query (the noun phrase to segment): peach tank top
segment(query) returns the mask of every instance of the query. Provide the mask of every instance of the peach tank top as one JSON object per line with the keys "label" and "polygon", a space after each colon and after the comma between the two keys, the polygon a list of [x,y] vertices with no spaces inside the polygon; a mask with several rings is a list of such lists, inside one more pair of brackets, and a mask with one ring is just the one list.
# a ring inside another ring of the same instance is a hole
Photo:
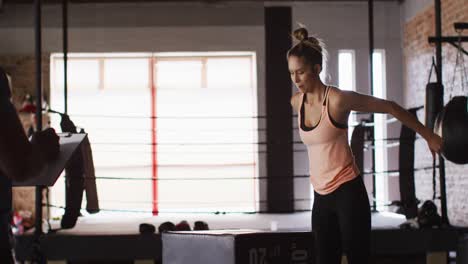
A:
{"label": "peach tank top", "polygon": [[337,127],[337,124],[330,118],[328,110],[328,99],[329,87],[327,87],[322,105],[321,115],[318,124],[310,129],[306,127],[303,119],[304,113],[304,108],[305,94],[302,94],[302,101],[298,115],[298,121],[300,138],[307,147],[309,160],[309,171],[311,183],[316,192],[323,195],[331,193],[335,190],[342,184],[353,179],[359,175],[359,170],[355,163],[351,149],[348,142],[348,129]]}

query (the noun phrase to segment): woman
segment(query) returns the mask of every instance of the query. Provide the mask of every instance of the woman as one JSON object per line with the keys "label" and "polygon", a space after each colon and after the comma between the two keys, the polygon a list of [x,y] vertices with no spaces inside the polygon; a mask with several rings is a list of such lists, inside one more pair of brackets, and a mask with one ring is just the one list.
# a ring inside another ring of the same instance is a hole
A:
{"label": "woman", "polygon": [[427,142],[432,153],[437,153],[441,150],[442,139],[420,123],[415,117],[397,104],[393,102],[349,91],[342,91],[338,88],[323,84],[319,76],[321,71],[324,51],[320,42],[315,37],[309,37],[306,28],[300,28],[294,31],[294,36],[299,42],[288,51],[287,58],[291,78],[299,92],[293,95],[290,103],[298,115],[299,131],[301,139],[308,148],[310,178],[315,194],[312,216],[312,229],[315,234],[315,240],[317,260],[319,264],[329,264],[340,263],[342,252],[346,253],[349,264],[358,264],[369,263],[371,219],[369,202],[366,190],[348,143],[347,122],[350,112],[354,111],[391,114],[405,125],[420,134]]}

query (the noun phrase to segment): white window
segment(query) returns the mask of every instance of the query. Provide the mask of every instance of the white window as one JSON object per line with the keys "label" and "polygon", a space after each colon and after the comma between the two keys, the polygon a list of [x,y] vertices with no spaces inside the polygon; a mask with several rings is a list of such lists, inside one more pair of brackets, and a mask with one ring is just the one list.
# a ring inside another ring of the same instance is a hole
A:
{"label": "white window", "polygon": [[322,70],[319,75],[319,76],[322,81],[322,82],[327,83],[329,82],[328,68],[326,57],[324,56],[322,63]]}
{"label": "white window", "polygon": [[[256,194],[254,179],[256,172],[256,156],[254,152],[256,139],[256,125],[250,117],[255,116],[253,90],[253,71],[254,59],[253,55],[230,56],[193,56],[189,59],[171,57],[163,54],[155,57],[157,98],[156,109],[157,116],[161,116],[157,123],[158,161],[158,177],[162,180],[157,183],[161,211],[255,211],[254,201]],[[172,79],[164,76],[168,69],[174,69]],[[190,73],[186,76],[180,66]],[[182,78],[187,78],[181,82],[176,81]],[[163,118],[169,115],[176,118]],[[158,71],[163,67],[164,71]]]}
{"label": "white window", "polygon": [[[77,126],[84,128],[89,135],[93,152],[101,208],[115,210],[149,212],[156,208],[161,212],[225,211],[254,212],[257,192],[255,183],[257,152],[257,124],[252,118],[256,116],[255,56],[254,52],[236,53],[131,53],[69,54],[68,67],[68,113]],[[63,112],[63,56],[54,53],[51,57],[51,108]],[[60,178],[51,191],[51,204],[64,206],[64,177]],[[52,116],[52,126],[59,128],[60,116]],[[153,112],[157,118],[152,118]]]}
{"label": "white window", "polygon": [[239,89],[245,89],[253,86],[252,64],[251,59],[247,57],[243,57],[219,58],[214,57],[206,59],[207,79],[207,86],[210,88]]}
{"label": "white window", "polygon": [[173,58],[158,59],[155,65],[156,79],[156,86],[160,89],[193,89],[202,87],[203,73],[202,75],[203,64],[201,59]]}
{"label": "white window", "polygon": [[[354,50],[339,50],[338,55],[338,68],[339,88],[342,90],[355,91],[356,89],[355,58],[355,54]],[[356,118],[354,114],[351,114],[347,124],[353,124],[356,122]],[[352,129],[348,129],[348,139],[350,142],[352,133]]]}
{"label": "white window", "polygon": [[[97,90],[100,85],[100,73],[99,60],[92,58],[88,59],[84,59],[77,58],[77,59],[68,61],[68,88],[70,91],[75,90]],[[63,90],[64,80],[64,72],[63,59],[60,57],[56,57],[51,64],[53,70],[51,83],[53,88]]]}
{"label": "white window", "polygon": [[142,90],[147,91],[149,81],[148,58],[127,58],[109,58],[100,60],[103,68],[102,71],[103,76],[101,84],[101,88],[107,90],[129,90],[133,91],[138,90]]}
{"label": "white window", "polygon": [[339,50],[338,59],[338,63],[339,67],[338,71],[339,81],[339,85],[340,89],[344,90],[355,91],[355,87],[356,83],[355,78],[355,54],[354,50]]}
{"label": "white window", "polygon": [[[374,114],[374,120],[375,124],[374,128],[375,146],[375,171],[380,172],[387,170],[387,148],[382,146],[386,144],[382,139],[387,138],[387,127],[386,120],[388,116],[381,114]],[[373,96],[384,99],[387,97],[386,84],[385,52],[384,50],[376,49],[373,54]],[[376,201],[377,205],[384,205],[388,199],[388,181],[387,175],[381,174],[376,174]],[[384,210],[382,206],[378,206],[377,210]]]}

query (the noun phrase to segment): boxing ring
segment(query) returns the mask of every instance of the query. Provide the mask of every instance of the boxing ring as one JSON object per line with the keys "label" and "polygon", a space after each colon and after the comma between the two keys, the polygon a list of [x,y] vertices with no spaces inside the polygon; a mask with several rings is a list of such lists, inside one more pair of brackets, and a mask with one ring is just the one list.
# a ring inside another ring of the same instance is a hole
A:
{"label": "boxing ring", "polygon": [[[199,215],[183,216],[179,215],[141,216],[124,217],[117,215],[80,217],[75,228],[47,233],[40,238],[40,250],[48,260],[128,262],[135,260],[152,260],[156,263],[182,263],[184,262],[163,261],[163,251],[168,257],[175,254],[181,259],[193,258],[193,255],[211,249],[204,243],[210,243],[210,237],[225,239],[247,236],[248,241],[255,241],[255,248],[265,248],[268,252],[275,249],[270,246],[272,238],[285,240],[281,246],[284,250],[294,244],[308,252],[307,263],[311,263],[313,240],[310,230],[310,211],[290,214],[253,214]],[[431,252],[454,251],[460,250],[458,257],[463,257],[462,249],[467,247],[466,228],[414,229],[401,229],[397,227],[405,221],[404,216],[392,213],[372,213],[372,254],[373,258],[386,257],[402,257],[408,259],[421,259]],[[168,221],[176,222],[183,219],[191,223],[197,220],[202,220],[208,223],[211,230],[207,231],[177,232],[164,233],[162,241],[160,233],[140,234],[139,229],[139,223],[148,223],[157,226],[163,222]],[[34,252],[34,236],[31,231],[23,235],[16,237],[16,258],[20,261],[30,260]],[[60,223],[56,221],[51,221],[52,229],[60,227]],[[188,249],[186,243],[192,244],[192,251]],[[221,247],[227,243],[220,243]]]}

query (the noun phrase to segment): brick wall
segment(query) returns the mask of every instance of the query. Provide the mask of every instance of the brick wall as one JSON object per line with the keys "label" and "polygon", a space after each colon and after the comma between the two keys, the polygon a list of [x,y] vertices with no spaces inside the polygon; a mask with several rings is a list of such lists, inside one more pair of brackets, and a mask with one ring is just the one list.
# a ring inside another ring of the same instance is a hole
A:
{"label": "brick wall", "polygon": [[[0,66],[4,68],[10,75],[12,79],[12,92],[14,105],[19,109],[26,94],[35,95],[36,93],[35,57],[32,55],[0,55]],[[35,187],[15,187],[13,190],[13,209],[16,211],[22,211],[31,216],[30,224],[34,224],[35,206]],[[42,58],[42,79],[43,93],[45,98],[49,98],[49,86],[50,81],[49,66],[49,55],[44,55]],[[20,117],[26,132],[31,125],[30,118],[25,114],[20,114]],[[44,209],[44,214],[47,212]]]}
{"label": "brick wall", "polygon": [[[435,55],[435,48],[427,42],[427,37],[435,35],[434,6],[430,5],[404,24],[403,38],[404,58],[404,98],[406,107],[411,107],[423,105],[425,100],[425,88],[433,55]],[[457,225],[468,225],[468,206],[466,202],[468,195],[468,165],[457,165],[446,161],[446,178],[448,213],[451,223]],[[453,22],[468,22],[468,6],[465,0],[442,0],[442,36],[453,36],[457,35],[453,27]],[[447,43],[442,46],[443,81],[445,88],[444,102],[447,103],[449,99],[457,51],[454,47]],[[415,173],[416,187],[416,196],[421,200],[432,199],[432,170],[427,171],[419,171]],[[415,168],[432,166],[432,158],[425,141],[420,139],[416,141]],[[460,76],[457,75],[452,94],[457,95],[462,94]],[[422,110],[418,114],[419,120],[424,120],[424,114]],[[468,57],[464,56],[465,66],[468,70]],[[463,43],[464,50],[468,50],[468,43]],[[435,76],[433,72],[431,80],[435,82]],[[468,86],[463,94],[468,94]],[[467,29],[462,35],[468,35]],[[439,185],[437,179],[437,191]]]}
{"label": "brick wall", "polygon": [[[0,65],[9,73],[12,78],[13,98],[15,105],[19,104],[26,93],[34,95],[36,87],[35,82],[35,59],[34,55],[0,55]],[[42,83],[44,96],[48,99],[50,78],[49,69],[49,55],[42,55]]]}

